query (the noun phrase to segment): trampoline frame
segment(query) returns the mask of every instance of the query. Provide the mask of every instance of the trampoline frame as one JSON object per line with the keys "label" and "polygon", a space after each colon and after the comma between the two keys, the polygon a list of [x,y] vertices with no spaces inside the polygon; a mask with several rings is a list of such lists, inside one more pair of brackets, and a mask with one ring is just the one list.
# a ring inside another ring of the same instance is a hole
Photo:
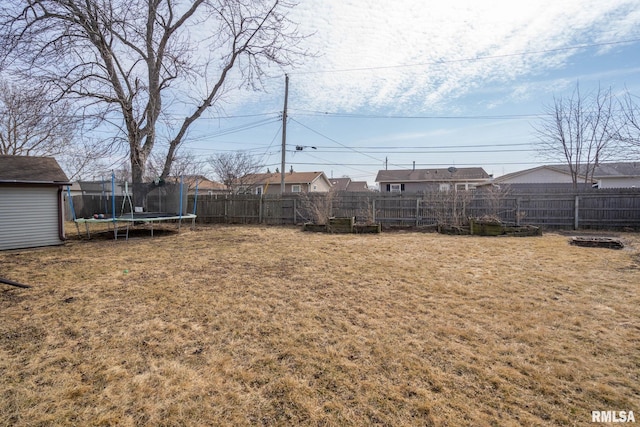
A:
{"label": "trampoline frame", "polygon": [[176,215],[171,216],[170,214],[156,213],[158,216],[148,216],[150,213],[144,213],[144,216],[134,214],[134,216],[128,215],[115,218],[106,218],[102,219],[88,218],[79,218],[74,221],[78,224],[85,224],[86,233],[89,239],[91,236],[89,224],[94,223],[109,223],[113,224],[114,239],[117,240],[119,235],[118,228],[119,223],[126,223],[125,240],[128,240],[130,227],[138,223],[151,224],[150,233],[153,238],[154,232],[154,223],[159,223],[165,221],[178,221],[178,231],[180,230],[183,219],[192,220],[192,227],[195,226],[195,220],[198,216],[194,214]]}
{"label": "trampoline frame", "polygon": [[[113,224],[114,239],[117,240],[119,235],[118,228],[118,223],[122,223],[126,224],[126,229],[123,234],[128,241],[130,227],[139,224],[150,224],[151,238],[154,234],[154,223],[168,221],[177,221],[177,229],[180,230],[183,219],[192,220],[192,228],[195,227],[196,212],[198,191],[198,182],[196,181],[194,208],[192,214],[177,214],[157,212],[133,212],[127,213],[115,218],[115,197],[112,196],[112,210],[114,215],[108,218],[76,218],[75,214],[75,210],[71,201],[71,208],[73,212],[73,219],[76,224],[79,233],[79,224],[84,223],[88,239],[91,236],[89,224],[94,223],[109,223]],[[179,209],[182,211],[183,180],[181,176],[180,183],[180,204]],[[112,171],[112,195],[115,193],[115,175]],[[71,200],[70,187],[66,187]]]}

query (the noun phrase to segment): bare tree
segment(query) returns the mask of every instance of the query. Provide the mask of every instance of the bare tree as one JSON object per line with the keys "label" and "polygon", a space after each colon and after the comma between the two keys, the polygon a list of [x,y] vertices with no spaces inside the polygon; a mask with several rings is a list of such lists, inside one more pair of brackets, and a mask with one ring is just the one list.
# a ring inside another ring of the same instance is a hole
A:
{"label": "bare tree", "polygon": [[[305,54],[298,49],[300,37],[294,24],[287,19],[287,12],[296,5],[285,0],[17,0],[0,4],[0,57],[1,65],[17,73],[36,77],[55,86],[61,99],[74,99],[83,105],[87,114],[98,114],[109,122],[118,125],[126,139],[133,184],[141,189],[149,158],[159,138],[168,144],[160,179],[169,176],[176,152],[193,123],[211,108],[220,108],[221,99],[233,80],[239,86],[259,87],[271,64],[286,67]],[[134,195],[135,205],[141,205],[145,190],[138,190]],[[168,127],[163,124],[163,119],[174,124]],[[176,116],[183,118],[173,121]]]}
{"label": "bare tree", "polygon": [[262,169],[262,164],[257,161],[254,157],[243,151],[231,152],[222,153],[212,156],[207,160],[217,178],[233,193],[245,190],[255,184],[253,176]]}
{"label": "bare tree", "polygon": [[640,106],[638,102],[638,97],[633,95],[627,90],[620,101],[620,106],[622,113],[622,123],[620,127],[619,138],[620,142],[630,149],[630,154],[637,156],[640,152]]}
{"label": "bare tree", "polygon": [[[195,154],[189,151],[182,151],[174,156],[169,176],[175,177],[188,176],[203,175],[204,173],[205,166],[202,161],[198,160]],[[148,162],[147,173],[147,179],[151,181],[161,178],[164,162],[167,154],[163,152],[161,153],[152,153]]]}
{"label": "bare tree", "polygon": [[10,155],[57,156],[69,148],[73,142],[78,125],[68,113],[69,109],[67,104],[54,104],[47,97],[47,92],[44,87],[22,87],[3,80],[0,83],[0,155]]}
{"label": "bare tree", "polygon": [[106,147],[87,137],[82,132],[83,128],[90,124],[83,121],[73,112],[71,103],[65,101],[55,102],[50,98],[48,88],[35,84],[13,84],[5,80],[0,80],[0,155],[50,156],[55,157],[72,181],[104,167],[99,159],[105,155]]}
{"label": "bare tree", "polygon": [[579,83],[569,98],[554,97],[554,103],[546,108],[546,116],[540,124],[534,127],[540,141],[540,152],[542,156],[567,164],[575,189],[582,178],[585,184],[591,184],[596,167],[613,153],[617,141],[618,123],[614,114],[614,100],[610,89],[606,90],[599,89],[585,95],[580,92]]}

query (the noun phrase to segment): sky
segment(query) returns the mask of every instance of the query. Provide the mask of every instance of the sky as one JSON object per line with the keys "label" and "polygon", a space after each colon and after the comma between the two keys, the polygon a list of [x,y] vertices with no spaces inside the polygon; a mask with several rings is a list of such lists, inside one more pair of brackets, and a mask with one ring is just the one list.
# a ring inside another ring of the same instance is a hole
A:
{"label": "sky", "polygon": [[281,166],[285,73],[289,76],[286,134],[285,170],[324,171],[331,178],[347,176],[356,181],[366,181],[373,187],[378,170],[422,168],[481,167],[494,177],[553,162],[541,155],[535,127],[554,98],[569,96],[579,83],[582,93],[603,88],[640,95],[640,0],[538,0],[530,2],[509,0],[450,0],[446,1],[404,0],[302,0],[290,16],[302,34],[309,34],[302,46],[315,54],[295,67],[273,73],[260,93],[241,89],[230,95],[223,112],[229,117],[203,119],[191,130],[185,149],[200,157],[224,152],[245,150],[272,172]]}

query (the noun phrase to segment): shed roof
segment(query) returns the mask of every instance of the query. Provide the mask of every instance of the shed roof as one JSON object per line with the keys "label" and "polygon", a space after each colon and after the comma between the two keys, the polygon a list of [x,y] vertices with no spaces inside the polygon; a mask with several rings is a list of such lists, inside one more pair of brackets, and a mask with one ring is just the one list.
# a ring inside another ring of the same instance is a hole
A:
{"label": "shed roof", "polygon": [[66,175],[57,162],[54,157],[18,156],[0,155],[0,182],[7,183],[36,183],[65,185],[70,183]]}

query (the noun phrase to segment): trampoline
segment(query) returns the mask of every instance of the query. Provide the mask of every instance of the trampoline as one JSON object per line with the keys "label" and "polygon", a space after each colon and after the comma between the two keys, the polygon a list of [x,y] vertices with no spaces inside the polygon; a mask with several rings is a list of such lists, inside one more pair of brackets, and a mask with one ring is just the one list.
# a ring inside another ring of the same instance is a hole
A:
{"label": "trampoline", "polygon": [[[127,183],[125,183],[120,215],[115,215],[116,210],[115,193],[115,178],[112,173],[111,182],[111,195],[105,195],[104,188],[100,203],[101,207],[104,199],[111,198],[111,214],[96,214],[77,219],[69,187],[67,187],[73,219],[80,234],[79,225],[84,223],[87,237],[91,238],[90,224],[108,224],[108,232],[113,231],[114,238],[123,237],[128,241],[130,228],[140,225],[149,227],[151,236],[154,236],[154,224],[174,222],[178,224],[176,228],[180,231],[183,220],[192,220],[192,226],[195,226],[198,183],[196,183],[193,213],[185,213],[186,202],[184,204],[183,180],[180,178],[178,197],[177,212],[155,212],[144,211],[142,207],[133,208]],[[169,201],[161,199],[160,195],[155,195],[150,191],[146,198],[157,198],[156,205],[168,207],[172,205]],[[125,212],[127,201],[129,210]],[[170,192],[165,191],[170,196]]]}

